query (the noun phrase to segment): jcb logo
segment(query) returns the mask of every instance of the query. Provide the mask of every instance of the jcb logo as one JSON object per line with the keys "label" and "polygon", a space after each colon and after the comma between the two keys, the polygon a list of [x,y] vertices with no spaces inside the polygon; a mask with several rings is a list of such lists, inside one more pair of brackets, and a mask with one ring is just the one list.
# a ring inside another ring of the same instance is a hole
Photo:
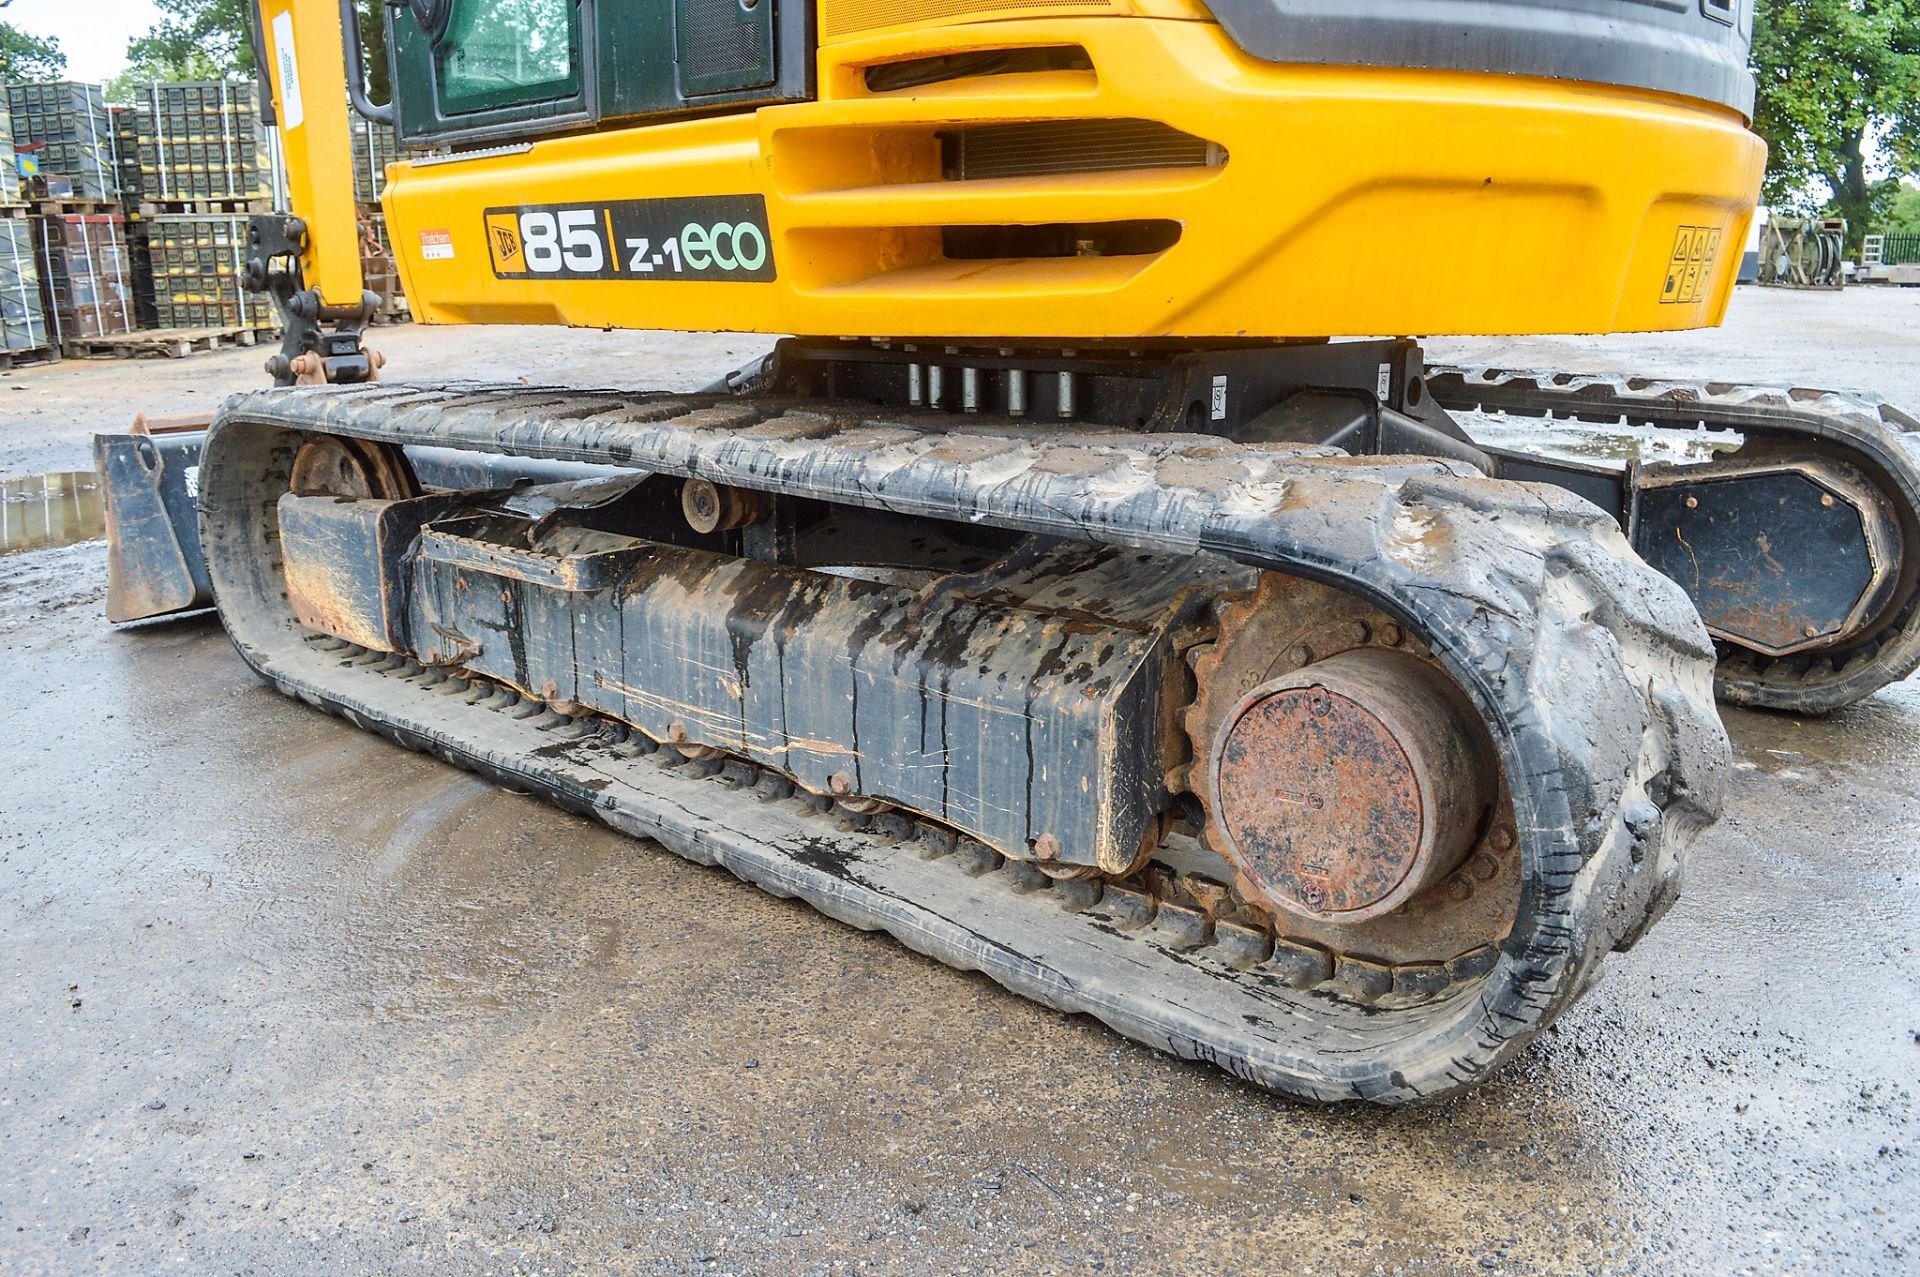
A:
{"label": "jcb logo", "polygon": [[486,217],[487,235],[496,271],[517,271],[525,269],[522,263],[522,248],[517,216],[510,214],[493,214]]}

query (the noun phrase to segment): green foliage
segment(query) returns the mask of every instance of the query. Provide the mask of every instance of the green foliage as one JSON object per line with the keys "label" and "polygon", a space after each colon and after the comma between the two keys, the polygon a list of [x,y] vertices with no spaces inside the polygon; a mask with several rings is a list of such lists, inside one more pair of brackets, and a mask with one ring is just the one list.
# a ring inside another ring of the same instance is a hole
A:
{"label": "green foliage", "polygon": [[[128,46],[129,71],[115,81],[116,86],[169,78],[197,79],[252,76],[256,70],[247,25],[250,0],[155,0],[163,16],[146,35],[132,39]],[[362,39],[368,51],[370,88],[376,102],[388,99],[383,13],[384,4],[360,5]]]}
{"label": "green foliage", "polygon": [[252,75],[254,62],[245,24],[246,0],[155,0],[163,16],[146,34],[130,40],[126,56],[130,65],[157,68],[210,67],[215,77]]}
{"label": "green foliage", "polygon": [[1828,187],[1832,211],[1848,218],[1854,242],[1865,232],[1876,208],[1898,193],[1885,179],[1920,172],[1920,0],[1761,0],[1755,23],[1752,60],[1758,86],[1754,126],[1770,147],[1764,194],[1770,203],[1809,212],[1819,205],[1817,184]]}
{"label": "green foliage", "polygon": [[1877,222],[1875,229],[1891,234],[1920,234],[1920,187],[1903,183],[1889,203],[1887,210]]}
{"label": "green foliage", "polygon": [[211,57],[196,51],[186,62],[174,63],[146,60],[131,63],[104,86],[106,101],[115,104],[130,104],[143,95],[146,86],[156,81],[207,80],[224,78],[232,73],[216,64]]}
{"label": "green foliage", "polygon": [[23,82],[57,79],[65,72],[66,58],[57,39],[33,36],[17,29],[10,23],[0,22],[0,81]]}

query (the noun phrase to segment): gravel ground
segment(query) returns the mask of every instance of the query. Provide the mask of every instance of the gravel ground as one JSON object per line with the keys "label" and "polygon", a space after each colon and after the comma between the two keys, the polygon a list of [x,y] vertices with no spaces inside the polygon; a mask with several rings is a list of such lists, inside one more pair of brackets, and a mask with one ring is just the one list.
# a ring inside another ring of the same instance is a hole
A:
{"label": "gravel ground", "polygon": [[[1904,684],[1825,722],[1729,712],[1738,763],[1726,818],[1697,844],[1683,901],[1538,1047],[1473,1094],[1415,1113],[1302,1109],[1153,1053],[734,881],[374,739],[264,689],[205,618],[111,630],[102,622],[103,555],[93,542],[0,560],[0,1033],[0,1269],[8,1273],[1198,1273],[1903,1273],[1920,1266],[1919,876],[1920,685]],[[1741,293],[1725,330],[1670,337],[1436,343],[1440,358],[1865,386],[1920,405],[1920,292]],[[64,365],[9,374],[0,395],[0,477],[86,467],[91,431],[123,426],[135,411],[188,412],[257,381],[258,351],[165,363]],[[763,348],[752,337],[398,329],[380,334],[397,370],[692,388]]]}

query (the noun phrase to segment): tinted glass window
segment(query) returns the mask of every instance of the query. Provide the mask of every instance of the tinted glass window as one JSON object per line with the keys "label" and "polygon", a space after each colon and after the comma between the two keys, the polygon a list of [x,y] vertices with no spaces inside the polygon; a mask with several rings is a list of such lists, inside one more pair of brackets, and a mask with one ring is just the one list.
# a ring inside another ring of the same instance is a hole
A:
{"label": "tinted glass window", "polygon": [[436,46],[442,111],[451,114],[566,97],[579,91],[579,41],[574,0],[456,0],[447,30]]}

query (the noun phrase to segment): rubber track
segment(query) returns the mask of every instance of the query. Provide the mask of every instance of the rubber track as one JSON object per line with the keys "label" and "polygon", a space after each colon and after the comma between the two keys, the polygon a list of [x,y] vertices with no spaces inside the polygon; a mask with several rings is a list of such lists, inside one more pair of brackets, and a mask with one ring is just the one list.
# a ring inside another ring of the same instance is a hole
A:
{"label": "rubber track", "polygon": [[[1920,551],[1920,420],[1872,396],[1803,388],[1615,376],[1510,371],[1486,367],[1433,366],[1426,381],[1435,401],[1452,411],[1485,411],[1637,426],[1738,430],[1753,440],[1807,444],[1862,468],[1902,514],[1908,554]],[[1730,646],[1715,675],[1718,695],[1732,704],[1812,714],[1826,713],[1855,702],[1920,669],[1920,576],[1893,608],[1890,623],[1876,634],[1831,654],[1773,659]]]}
{"label": "rubber track", "polygon": [[[1632,942],[1672,899],[1690,837],[1717,814],[1730,759],[1710,694],[1712,646],[1683,592],[1633,557],[1616,527],[1595,508],[1554,488],[1498,482],[1431,460],[1346,458],[1320,450],[1235,446],[1210,437],[981,428],[977,419],[865,417],[800,404],[520,387],[419,388],[387,385],[260,392],[231,400],[210,434],[201,473],[203,533],[222,616],[244,658],[278,687],[387,735],[517,785],[829,913],[1064,1010],[1091,1014],[1129,1037],[1303,1099],[1409,1103],[1475,1083],[1572,1003],[1608,951]],[[1065,913],[1042,892],[992,894],[964,875],[932,875],[918,858],[867,833],[834,832],[670,774],[616,775],[511,718],[320,653],[291,619],[277,575],[271,512],[301,431],[627,466],[939,518],[964,519],[1163,552],[1222,554],[1250,565],[1315,578],[1366,597],[1419,635],[1477,701],[1511,782],[1523,859],[1522,905],[1491,973],[1457,998],[1398,1011],[1292,990],[1278,971],[1239,969],[1098,917]]]}

